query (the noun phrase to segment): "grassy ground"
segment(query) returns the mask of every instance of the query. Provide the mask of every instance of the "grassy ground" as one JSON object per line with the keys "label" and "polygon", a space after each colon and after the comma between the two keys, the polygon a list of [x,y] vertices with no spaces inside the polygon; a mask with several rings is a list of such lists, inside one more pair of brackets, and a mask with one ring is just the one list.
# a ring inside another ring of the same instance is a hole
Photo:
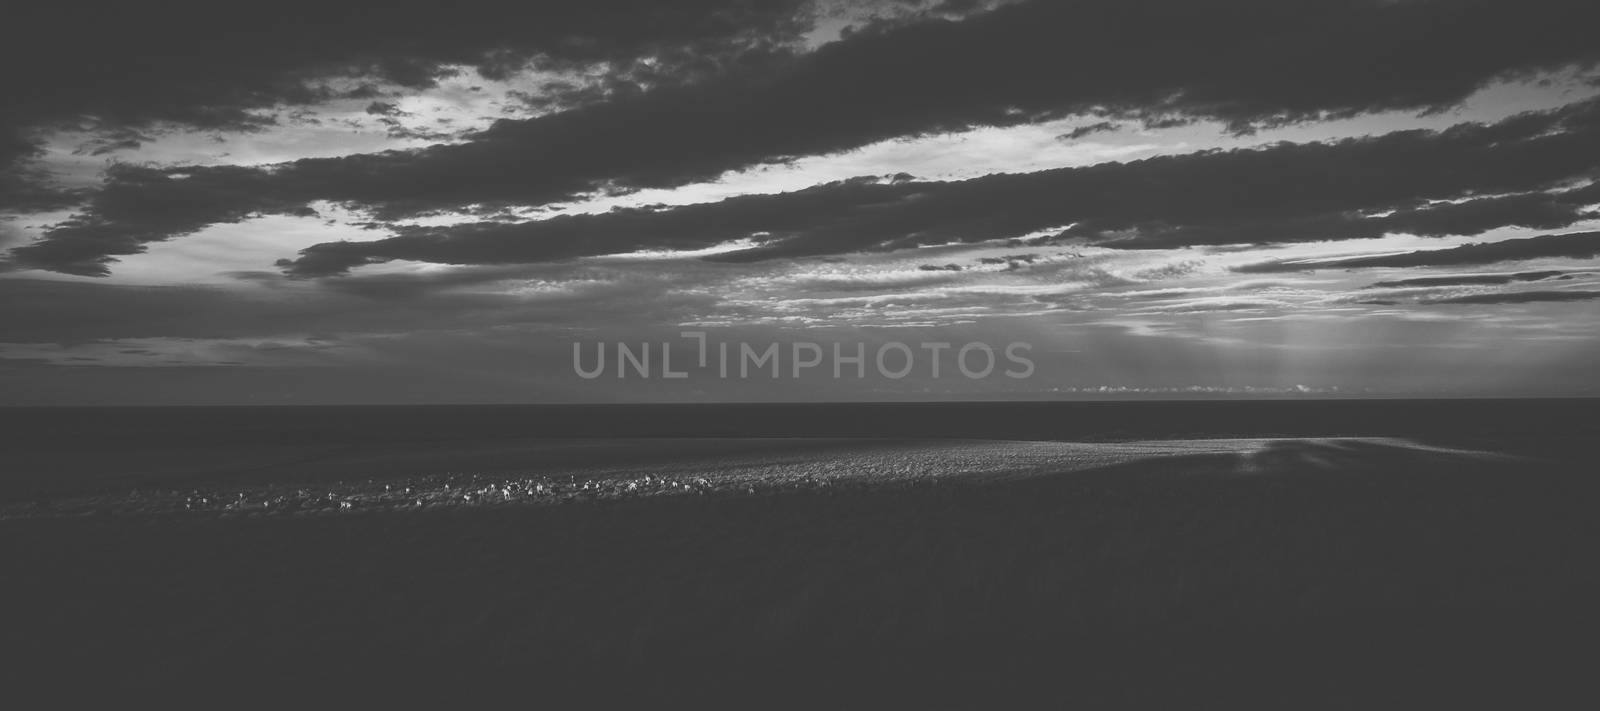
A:
{"label": "grassy ground", "polygon": [[10,688],[155,694],[179,692],[324,694],[353,691],[369,699],[508,692],[531,703],[713,701],[746,706],[992,706],[999,702],[1046,701],[1096,708],[1120,705],[1340,708],[1553,701],[1584,690],[1594,659],[1598,488],[1571,466],[1478,460],[1326,442],[1282,442],[1252,457],[1218,454],[1162,459],[1057,475],[837,487],[766,494],[599,501],[535,507],[368,513],[299,518],[88,517],[0,521],[8,616]]}

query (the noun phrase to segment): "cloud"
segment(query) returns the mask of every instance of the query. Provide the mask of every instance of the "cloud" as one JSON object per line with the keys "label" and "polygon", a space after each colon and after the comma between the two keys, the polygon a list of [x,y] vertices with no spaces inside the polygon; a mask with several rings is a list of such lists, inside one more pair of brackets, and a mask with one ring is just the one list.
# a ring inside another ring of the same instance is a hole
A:
{"label": "cloud", "polygon": [[1471,266],[1540,258],[1592,259],[1600,255],[1600,232],[1579,232],[1505,240],[1500,242],[1468,244],[1448,249],[1415,251],[1396,254],[1314,261],[1273,261],[1235,267],[1234,271],[1244,273],[1277,273],[1315,270],[1396,267]]}
{"label": "cloud", "polygon": [[1503,285],[1515,282],[1538,281],[1560,277],[1567,273],[1560,271],[1540,271],[1509,274],[1473,275],[1423,277],[1376,282],[1367,288],[1400,288],[1485,285]]}
{"label": "cloud", "polygon": [[[960,21],[928,21],[862,34],[775,65],[723,74],[710,81],[674,85],[527,121],[502,121],[466,147],[420,153],[403,160],[351,158],[318,169],[353,175],[366,165],[382,166],[385,175],[361,190],[388,211],[403,212],[454,206],[469,202],[546,202],[601,188],[666,187],[713,179],[725,171],[799,156],[847,150],[890,138],[982,126],[1010,125],[1092,111],[1217,118],[1239,127],[1382,110],[1452,106],[1491,78],[1600,59],[1589,36],[1571,25],[1582,5],[1554,0],[1535,7],[1480,2],[1468,4],[1337,2],[1293,9],[1269,0],[1233,0],[1220,7],[1156,0],[1102,0],[1083,3],[1036,2],[1010,6]],[[413,195],[401,186],[430,175],[459,188],[459,194]],[[1448,13],[1450,32],[1440,32],[1440,13]]]}
{"label": "cloud", "polygon": [[1505,225],[1556,229],[1584,218],[1598,188],[1556,190],[1596,169],[1600,152],[1600,102],[1589,102],[1550,112],[1522,115],[1491,125],[1469,124],[1441,131],[1407,131],[1328,143],[1276,144],[1265,148],[1206,152],[1021,174],[998,174],[958,182],[846,180],[785,194],[739,196],[718,202],[659,209],[637,208],[524,222],[484,222],[442,227],[399,227],[393,239],[318,244],[280,265],[299,276],[332,276],[362,265],[398,259],[455,264],[499,264],[545,261],[646,249],[699,249],[749,238],[759,245],[706,257],[716,261],[739,262],[951,243],[1030,238],[1080,239],[1120,248],[1164,248],[1213,244],[1351,239],[1404,231],[1427,235],[1474,234]]}
{"label": "cloud", "polygon": [[328,286],[289,282],[276,275],[233,286],[133,286],[95,282],[0,278],[0,318],[6,342],[67,344],[132,338],[227,339],[318,337],[337,339],[359,334],[400,334],[435,331],[490,331],[503,328],[572,329],[598,322],[617,324],[650,324],[690,320],[717,302],[713,295],[679,285],[672,271],[639,269],[553,274],[496,272],[415,277],[359,276]]}
{"label": "cloud", "polygon": [[1077,140],[1098,133],[1116,130],[1118,125],[1114,122],[1108,121],[1101,121],[1076,128],[1069,132],[1060,136],[1060,140],[1070,141]]}
{"label": "cloud", "polygon": [[[767,44],[726,40],[748,36],[693,12],[608,27],[599,49],[571,50],[574,57],[601,58],[645,51],[631,32],[672,37],[676,28],[690,45],[703,32],[739,49],[718,71],[670,70],[704,79],[663,85],[527,120],[498,122],[466,143],[415,150],[296,161],[244,176],[200,168],[182,170],[186,181],[216,186],[212,203],[191,211],[176,207],[143,225],[129,201],[171,204],[167,194],[192,190],[169,180],[178,170],[122,171],[78,220],[47,240],[82,242],[78,247],[43,247],[32,264],[81,274],[104,273],[106,259],[137,251],[143,243],[192,232],[208,222],[322,199],[367,206],[382,220],[474,206],[538,205],[599,191],[671,187],[715,178],[728,170],[853,148],[890,138],[984,126],[1011,125],[1082,113],[1134,118],[1158,125],[1204,117],[1225,121],[1241,132],[1252,127],[1394,109],[1437,109],[1453,105],[1490,80],[1578,64],[1591,66],[1600,54],[1584,24],[1588,4],[1574,0],[1534,0],[1530,3],[1328,2],[1306,9],[1271,0],[1233,0],[1223,5],[1141,0],[1100,0],[1082,3],[1037,2],[1011,5],[959,21],[931,19],[863,31],[804,55],[762,50]],[[421,60],[383,70],[396,83],[427,83],[434,54],[494,71],[492,45],[509,43],[505,19],[464,8],[474,21],[440,28],[441,39],[421,38]],[[583,37],[589,11],[573,10],[534,38]],[[758,37],[784,36],[778,15],[749,10],[726,21],[766,28]],[[813,253],[827,253],[861,238],[849,229],[811,239]],[[194,108],[195,98],[154,93],[140,99]],[[1216,225],[1198,224],[1168,240],[1199,241]],[[294,43],[273,56],[294,57],[307,40],[293,32]],[[993,219],[959,229],[1004,227]],[[623,17],[609,5],[594,16]],[[396,21],[379,12],[381,30]]]}
{"label": "cloud", "polygon": [[67,189],[58,185],[50,175],[39,167],[38,159],[42,151],[31,138],[19,130],[5,126],[0,113],[0,216],[10,213],[29,213],[64,209],[81,201],[84,197],[81,191]]}
{"label": "cloud", "polygon": [[302,251],[298,259],[281,263],[290,273],[303,276],[341,274],[358,265],[395,259],[464,264],[528,263],[645,250],[694,250],[746,238],[765,240],[795,234],[815,226],[820,219],[867,208],[903,193],[903,189],[867,181],[848,181],[825,184],[783,195],[746,195],[715,202],[663,209],[625,208],[596,215],[577,214],[524,223],[482,222],[445,228],[399,227],[400,236],[375,242],[319,244]]}
{"label": "cloud", "polygon": [[697,52],[703,65],[798,34],[797,0],[688,0],[666,4],[645,0],[548,0],[537,4],[504,0],[461,0],[445,8],[431,4],[287,0],[249,14],[248,21],[197,0],[178,0],[143,7],[104,6],[90,12],[58,3],[33,3],[12,13],[14,30],[0,46],[0,75],[23,102],[10,102],[0,117],[7,126],[90,118],[101,124],[126,127],[168,122],[203,128],[248,128],[265,120],[258,110],[327,99],[326,80],[345,76],[365,83],[425,87],[456,66],[470,66],[486,77],[502,76],[535,59],[547,64],[610,62],[625,64],[644,57]]}
{"label": "cloud", "polygon": [[342,98],[375,98],[395,90],[422,90],[465,65],[487,78],[503,78],[534,62],[545,69],[601,65],[620,82],[686,81],[721,71],[724,63],[750,63],[788,53],[808,27],[803,0],[686,0],[666,4],[651,0],[461,0],[446,8],[429,3],[326,2],[290,0],[251,10],[247,21],[199,0],[178,0],[152,5],[101,4],[91,9],[62,3],[28,3],[7,13],[11,30],[0,44],[0,80],[11,94],[0,112],[0,208],[53,209],[39,204],[43,181],[14,158],[37,150],[47,132],[62,129],[87,130],[105,135],[90,142],[91,154],[137,145],[138,130],[176,126],[204,130],[251,131],[277,123],[282,110]]}
{"label": "cloud", "polygon": [[1467,295],[1435,300],[1427,303],[1448,304],[1512,304],[1554,302],[1569,302],[1590,300],[1600,298],[1600,291],[1524,291],[1520,292],[1491,293]]}
{"label": "cloud", "polygon": [[[1133,235],[1115,242],[1121,248],[1157,248],[1203,244],[1277,243],[1341,239],[1373,238],[1399,233],[1430,237],[1479,234],[1495,228],[1514,227],[1549,229],[1564,227],[1595,215],[1582,194],[1594,191],[1539,192],[1432,202],[1394,209],[1395,202],[1406,202],[1397,197],[1360,207],[1331,205],[1323,211],[1273,214],[1263,211],[1206,217],[1189,222],[1148,222],[1123,226],[1113,231],[1090,225],[1068,230],[1067,234],[1103,235],[1119,231]],[[1418,184],[1419,191],[1430,190],[1428,186]]]}

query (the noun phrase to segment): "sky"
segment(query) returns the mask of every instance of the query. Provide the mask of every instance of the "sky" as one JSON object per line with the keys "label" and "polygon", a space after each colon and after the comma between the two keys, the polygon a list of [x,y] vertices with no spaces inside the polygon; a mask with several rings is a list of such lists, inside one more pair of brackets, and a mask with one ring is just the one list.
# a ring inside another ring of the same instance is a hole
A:
{"label": "sky", "polygon": [[[1327,2],[1128,0],[580,0],[392,3],[286,1],[241,13],[209,3],[117,4],[90,13],[62,3],[32,3],[0,44],[0,72],[13,93],[0,109],[0,404],[260,404],[1337,397],[1600,396],[1600,49],[1592,1],[1332,0]],[[717,363],[719,347],[776,348],[776,369],[724,375]]]}

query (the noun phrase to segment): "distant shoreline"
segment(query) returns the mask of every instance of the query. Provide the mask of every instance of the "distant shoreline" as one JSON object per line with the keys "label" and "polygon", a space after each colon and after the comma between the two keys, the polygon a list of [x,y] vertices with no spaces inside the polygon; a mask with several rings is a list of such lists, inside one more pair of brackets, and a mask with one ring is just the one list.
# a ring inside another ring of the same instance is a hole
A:
{"label": "distant shoreline", "polygon": [[1248,403],[1409,402],[1451,402],[1600,401],[1600,395],[1583,394],[1523,396],[1428,396],[1367,394],[1338,396],[1319,393],[1311,396],[1288,394],[1274,396],[1222,397],[1199,394],[1193,397],[1137,396],[1061,399],[1005,397],[934,400],[879,400],[785,401],[730,400],[689,402],[671,401],[623,402],[446,402],[424,403],[390,402],[310,403],[175,403],[158,404],[102,403],[81,403],[0,405],[0,412],[11,410],[68,409],[137,409],[206,408],[218,409],[361,408],[397,407],[412,408],[548,408],[629,408],[648,407],[671,408],[707,408],[735,406],[786,407],[883,406],[1040,405],[1079,405],[1124,404],[1159,405],[1182,403]]}
{"label": "distant shoreline", "polygon": [[230,441],[271,430],[274,441],[357,439],[644,437],[938,437],[1093,441],[1187,437],[1444,436],[1448,437],[1600,434],[1600,398],[1519,398],[1515,399],[1386,399],[1101,401],[988,401],[934,402],[449,405],[252,405],[0,407],[0,441],[21,445],[64,437],[161,438],[180,432],[186,440],[227,437]]}

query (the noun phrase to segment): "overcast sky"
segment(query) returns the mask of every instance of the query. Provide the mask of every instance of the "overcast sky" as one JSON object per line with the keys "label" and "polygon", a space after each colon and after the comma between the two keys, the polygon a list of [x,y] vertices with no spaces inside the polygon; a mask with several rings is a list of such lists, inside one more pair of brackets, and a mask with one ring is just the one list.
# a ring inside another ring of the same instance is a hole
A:
{"label": "overcast sky", "polygon": [[[0,110],[0,404],[442,402],[1327,396],[1600,395],[1600,49],[1592,0],[1475,1],[1081,0],[1075,2],[754,0],[478,0],[420,5],[292,1],[230,9],[213,2],[120,3],[97,13],[55,2],[13,12],[0,63],[10,95]],[[1029,343],[1031,377],[834,378],[826,366],[796,378],[579,378],[572,344],[673,342],[674,365],[695,360],[680,331],[704,331],[712,342],[856,344]]]}

